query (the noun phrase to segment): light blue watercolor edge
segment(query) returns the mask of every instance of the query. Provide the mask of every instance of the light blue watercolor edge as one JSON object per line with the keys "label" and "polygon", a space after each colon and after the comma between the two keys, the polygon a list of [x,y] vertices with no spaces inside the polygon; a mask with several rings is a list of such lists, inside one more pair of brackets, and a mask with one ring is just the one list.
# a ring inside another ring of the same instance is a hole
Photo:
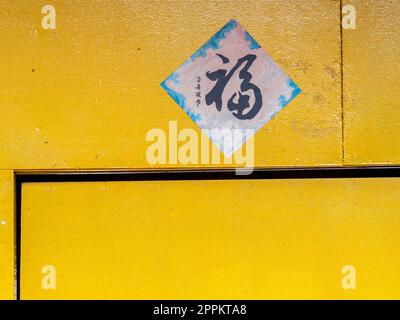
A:
{"label": "light blue watercolor edge", "polygon": [[289,78],[288,81],[288,83],[289,87],[293,88],[293,90],[291,95],[287,100],[282,94],[278,99],[280,109],[282,109],[289,104],[291,100],[292,100],[298,95],[301,93],[301,90],[293,80]]}
{"label": "light blue watercolor edge", "polygon": [[250,50],[253,50],[261,48],[261,47],[255,39],[246,31],[245,32],[245,40],[249,41],[250,42],[249,47]]}

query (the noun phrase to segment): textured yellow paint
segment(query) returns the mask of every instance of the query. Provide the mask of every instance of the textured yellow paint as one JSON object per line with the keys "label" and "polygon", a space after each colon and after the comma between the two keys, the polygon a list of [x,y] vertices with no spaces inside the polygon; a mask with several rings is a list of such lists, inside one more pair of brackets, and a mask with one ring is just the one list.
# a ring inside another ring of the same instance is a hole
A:
{"label": "textured yellow paint", "polygon": [[15,227],[14,220],[14,172],[10,170],[0,170],[0,300],[9,300],[14,299],[14,284],[15,280],[14,275],[15,264],[14,259],[14,243],[15,245],[14,236]]}
{"label": "textured yellow paint", "polygon": [[345,101],[344,105],[345,151],[345,163],[353,165],[370,164],[387,164],[391,165],[400,163],[400,76],[400,62],[399,58],[400,44],[400,22],[398,18],[400,14],[400,2],[396,0],[383,1],[365,0],[355,0],[347,2],[354,5],[357,13],[357,25],[355,30],[343,30],[344,83],[344,93]]}
{"label": "textured yellow paint", "polygon": [[144,152],[150,143],[145,141],[146,132],[153,128],[167,129],[169,120],[177,120],[180,128],[198,128],[159,86],[162,81],[231,18],[237,19],[302,89],[302,94],[293,101],[256,135],[255,146],[256,166],[309,166],[341,164],[340,44],[339,1],[324,0],[260,1],[100,1],[50,1],[57,11],[57,30],[42,30],[41,25],[41,7],[49,2],[31,0],[17,1],[8,0],[0,2],[0,35],[2,42],[0,51],[0,116],[3,128],[0,137],[0,168],[26,169],[125,168],[149,168]]}
{"label": "textured yellow paint", "polygon": [[[400,230],[400,178],[387,179],[256,180],[208,181],[121,182],[69,183],[31,183],[23,185],[22,214],[22,263],[21,294],[22,299],[85,298],[200,298],[204,299],[269,298],[328,298],[349,299],[372,298],[400,298],[400,261],[399,256]],[[41,267],[52,264],[56,269],[56,290],[45,291],[41,287]],[[356,290],[342,290],[342,265],[353,265],[356,269]]]}

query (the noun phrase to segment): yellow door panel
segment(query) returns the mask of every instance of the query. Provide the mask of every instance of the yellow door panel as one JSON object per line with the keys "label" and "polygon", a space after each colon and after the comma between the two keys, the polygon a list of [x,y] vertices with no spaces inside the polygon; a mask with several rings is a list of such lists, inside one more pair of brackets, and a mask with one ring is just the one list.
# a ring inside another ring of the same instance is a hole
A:
{"label": "yellow door panel", "polygon": [[400,2],[395,0],[387,1],[361,0],[354,0],[350,2],[356,10],[356,30],[343,30],[344,85],[344,111],[345,163],[353,165],[372,164],[386,164],[391,165],[400,163],[400,79],[398,75],[400,71],[399,53],[400,49],[400,22],[397,18],[400,14]]}
{"label": "yellow door panel", "polygon": [[162,299],[215,299],[326,298],[350,299],[369,298],[400,298],[400,260],[398,255],[400,239],[399,178],[373,179],[258,180],[91,182],[24,183],[22,187],[21,299],[117,298]]}
{"label": "yellow door panel", "polygon": [[[302,90],[301,94],[255,135],[255,165],[260,166],[309,166],[341,164],[340,41],[339,1],[324,0],[260,1],[146,1],[95,1],[83,0],[76,2],[58,0],[50,1],[56,11],[56,30],[43,30],[41,23],[43,2],[30,0],[16,1],[7,0],[0,3],[0,35],[3,43],[0,47],[0,116],[2,123],[2,132],[0,136],[0,168],[25,169],[78,169],[147,168],[151,166],[146,159],[146,150],[150,143],[146,139],[147,132],[155,127],[167,131],[169,121],[177,121],[179,129],[190,128],[199,132],[198,128],[162,89],[159,84],[231,18],[238,20]],[[183,166],[166,163],[157,167]]]}

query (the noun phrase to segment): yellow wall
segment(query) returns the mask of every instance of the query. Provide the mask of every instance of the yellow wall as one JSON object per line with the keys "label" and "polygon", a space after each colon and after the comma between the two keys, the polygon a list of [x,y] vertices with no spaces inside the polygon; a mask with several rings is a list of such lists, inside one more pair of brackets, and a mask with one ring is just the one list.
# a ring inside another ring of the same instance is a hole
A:
{"label": "yellow wall", "polygon": [[193,3],[189,1],[79,1],[79,5],[68,1],[51,1],[57,10],[57,30],[43,30],[40,24],[42,19],[41,8],[48,1],[3,1],[0,5],[1,19],[8,28],[0,29],[0,38],[8,40],[7,45],[0,47],[0,68],[7,77],[0,78],[0,116],[4,124],[0,138],[0,168],[25,169],[77,169],[121,168],[130,169],[151,167],[146,160],[146,150],[149,144],[144,138],[151,128],[168,128],[168,121],[177,120],[179,128],[199,129],[162,89],[159,84],[231,18],[237,19],[297,84],[302,90],[302,94],[294,100],[256,135],[255,142],[256,166],[309,166],[341,164],[340,46],[339,1],[322,0],[294,0],[288,8],[285,1],[202,1]]}
{"label": "yellow wall", "polygon": [[[301,94],[255,135],[255,163],[257,167],[317,167],[328,166],[399,165],[400,159],[398,52],[400,48],[399,19],[400,1],[361,0],[185,1],[118,0],[110,1],[6,0],[0,2],[0,120],[0,219],[7,222],[0,226],[0,299],[14,297],[15,222],[14,173],[46,171],[133,170],[185,167],[181,165],[150,165],[146,159],[146,133],[153,128],[167,129],[169,121],[176,120],[179,128],[199,129],[159,86],[162,81],[231,18],[238,20],[302,90]],[[154,231],[151,219],[168,219],[178,228],[177,248],[170,249],[175,256],[180,248],[189,255],[182,241],[188,239],[204,259],[195,263],[189,259],[181,264],[194,272],[200,266],[209,265],[210,258],[199,242],[208,234],[218,245],[202,242],[216,257],[216,267],[194,279],[197,297],[204,297],[212,279],[228,291],[213,291],[214,297],[399,298],[398,260],[394,258],[398,249],[398,210],[397,179],[365,180],[207,182],[207,188],[200,188],[198,182],[57,184],[27,184],[23,186],[22,289],[22,298],[88,297],[92,289],[107,284],[116,290],[98,292],[99,297],[142,297],[151,287],[129,268],[136,250],[143,256],[147,248],[131,237],[152,237],[150,250],[158,260],[147,261],[136,268],[150,268],[152,279],[165,279],[175,272],[164,252],[157,251],[165,236],[173,242],[173,232],[158,225]],[[339,286],[338,266],[349,261],[360,267],[357,291],[343,291]],[[54,262],[60,269],[57,292],[44,292],[40,287],[40,265]],[[353,4],[357,12],[356,30],[340,30],[340,2]],[[50,3],[57,9],[57,26],[54,31],[41,28],[42,7]],[[238,183],[256,195],[247,205],[240,203],[234,192]],[[228,200],[235,216],[225,208],[219,215],[211,215],[219,206],[216,199]],[[187,192],[178,206],[168,205],[175,194],[173,189]],[[171,289],[190,278],[179,273],[176,284],[160,283]],[[248,272],[262,274],[267,269],[258,288]],[[194,292],[187,288],[172,297],[195,297]],[[142,293],[130,287],[123,277],[139,283]],[[168,261],[165,274],[157,273],[155,265]],[[192,209],[192,190],[203,200]],[[200,238],[192,238],[181,226],[191,227]],[[193,218],[181,225],[179,215],[184,213]],[[82,272],[89,270],[87,284],[79,281]],[[107,264],[117,264],[118,273],[108,272]],[[102,242],[97,230],[104,230],[108,242]],[[229,285],[227,276],[238,279],[238,286]],[[251,265],[242,264],[239,255],[244,253]],[[120,248],[129,253],[129,257],[118,257]],[[152,213],[144,219],[134,211]],[[136,225],[140,226],[136,235],[129,233]],[[95,250],[100,244],[107,256]],[[224,193],[218,194],[217,186],[223,186]],[[250,228],[239,231],[240,223]],[[96,277],[103,277],[104,284],[98,282]],[[86,246],[77,246],[84,238]],[[227,266],[222,257],[233,263]],[[158,296],[167,298],[168,291]]]}
{"label": "yellow wall", "polygon": [[[302,180],[170,181],[43,183],[28,183],[23,185],[22,220],[21,298],[64,299],[102,298],[115,299],[131,298],[142,299],[282,299],[307,298],[324,299],[400,298],[400,261],[398,257],[400,218],[400,178],[387,179],[324,179]],[[341,284],[343,265],[353,265],[356,269],[357,290],[344,290]],[[44,265],[54,266],[56,273],[56,290],[44,290],[41,285],[43,277],[41,270]]]}
{"label": "yellow wall", "polygon": [[399,141],[400,133],[400,79],[398,75],[400,71],[399,53],[400,43],[400,22],[398,18],[400,14],[400,2],[395,0],[388,1],[356,0],[351,2],[357,9],[357,26],[355,30],[343,31],[344,82],[344,108],[345,164],[352,165],[369,165],[374,164],[395,165],[400,163],[400,145]]}

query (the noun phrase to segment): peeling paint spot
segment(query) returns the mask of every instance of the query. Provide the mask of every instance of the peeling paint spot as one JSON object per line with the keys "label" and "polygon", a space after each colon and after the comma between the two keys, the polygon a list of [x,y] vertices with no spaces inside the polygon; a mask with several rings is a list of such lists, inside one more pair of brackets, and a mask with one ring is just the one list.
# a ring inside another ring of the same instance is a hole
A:
{"label": "peeling paint spot", "polygon": [[333,80],[335,80],[337,77],[336,71],[330,67],[328,65],[325,69],[325,70],[331,78]]}

